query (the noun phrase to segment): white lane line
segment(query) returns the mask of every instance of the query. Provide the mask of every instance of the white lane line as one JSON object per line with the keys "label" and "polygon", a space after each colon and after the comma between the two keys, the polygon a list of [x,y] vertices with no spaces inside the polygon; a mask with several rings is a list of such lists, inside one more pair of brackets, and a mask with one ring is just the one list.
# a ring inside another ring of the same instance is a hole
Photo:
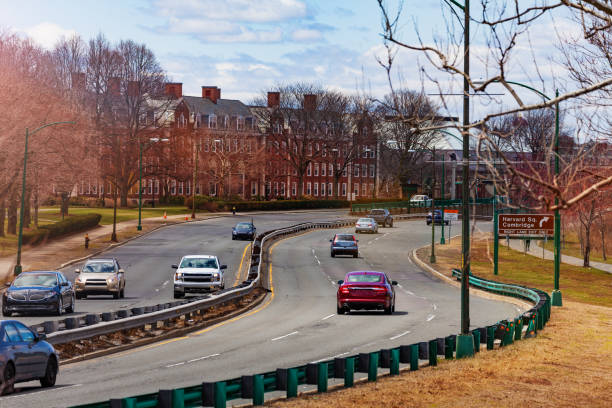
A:
{"label": "white lane line", "polygon": [[390,340],[394,340],[410,333],[410,331],[406,331],[402,333],[392,337],[390,337]]}
{"label": "white lane line", "polygon": [[321,319],[322,320],[326,320],[334,316],[335,316],[335,314],[331,314]]}
{"label": "white lane line", "polygon": [[432,320],[437,316],[435,315],[429,315],[427,319],[428,322]]}
{"label": "white lane line", "polygon": [[197,358],[196,359],[188,360],[187,363],[191,363],[194,362],[199,361],[210,358],[215,357],[220,355],[219,353],[215,353],[210,355]]}
{"label": "white lane line", "polygon": [[[60,392],[67,389],[79,387],[83,385],[84,384],[73,384],[75,385],[63,386],[56,386],[50,389],[24,394],[15,395],[2,397],[2,400],[14,399],[19,398],[27,397],[51,391],[58,392]],[[15,387],[18,388],[20,387]]]}
{"label": "white lane line", "polygon": [[293,335],[298,334],[298,331],[294,331],[294,332],[281,336],[271,339],[271,341],[276,341],[287,337]]}
{"label": "white lane line", "polygon": [[159,292],[159,288],[156,288],[155,291],[158,292]]}
{"label": "white lane line", "polygon": [[332,357],[333,358],[337,358],[342,356],[345,355],[349,354],[349,352],[345,352],[340,354],[339,354]]}
{"label": "white lane line", "polygon": [[179,363],[168,365],[166,365],[165,368],[169,368],[177,366],[183,365],[187,362],[185,362],[184,361]]}
{"label": "white lane line", "polygon": [[433,304],[433,309],[436,310],[437,310],[437,305],[435,304]]}
{"label": "white lane line", "polygon": [[162,286],[164,286],[168,284],[169,282],[169,280],[166,280],[163,284]]}

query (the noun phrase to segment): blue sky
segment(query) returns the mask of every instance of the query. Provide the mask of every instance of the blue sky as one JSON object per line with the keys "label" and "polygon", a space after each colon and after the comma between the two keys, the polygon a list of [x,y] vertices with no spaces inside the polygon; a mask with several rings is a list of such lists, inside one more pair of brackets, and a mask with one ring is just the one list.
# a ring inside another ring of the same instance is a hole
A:
{"label": "blue sky", "polygon": [[[379,98],[389,91],[385,72],[376,61],[376,56],[385,56],[382,45],[380,11],[375,0],[168,0],[54,0],[21,0],[1,0],[0,26],[29,36],[49,49],[59,37],[77,33],[87,40],[101,32],[114,42],[124,38],[144,43],[153,50],[172,80],[183,83],[184,95],[200,95],[201,85],[216,85],[222,89],[222,97],[240,99],[246,102],[277,84],[299,81],[316,82],[326,87],[352,92],[363,87]],[[437,0],[407,0],[404,5],[401,33],[403,38],[413,43],[417,41],[415,25],[427,42],[445,30],[442,4]],[[425,63],[422,57],[402,51],[398,58],[398,69],[393,75],[399,75],[408,87],[417,88],[421,86],[417,62]],[[528,63],[521,63],[521,53],[513,66],[516,71],[516,80],[531,80],[533,72]],[[472,34],[475,42],[474,55],[478,58],[478,28]],[[449,112],[456,115],[460,110],[460,104],[450,103]],[[551,44],[535,44],[543,50]],[[435,91],[434,85],[426,84],[427,89]]]}

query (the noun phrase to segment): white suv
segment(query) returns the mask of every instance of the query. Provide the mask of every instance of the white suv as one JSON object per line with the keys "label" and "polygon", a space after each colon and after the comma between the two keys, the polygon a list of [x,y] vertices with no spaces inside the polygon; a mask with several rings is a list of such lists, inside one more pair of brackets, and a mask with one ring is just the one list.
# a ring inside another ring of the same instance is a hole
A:
{"label": "white suv", "polygon": [[199,292],[208,291],[212,289],[220,290],[225,288],[224,271],[228,265],[221,265],[217,257],[212,255],[187,255],[183,257],[178,265],[172,265],[172,268],[177,269],[174,275],[174,298],[181,298],[188,292]]}
{"label": "white suv", "polygon": [[427,206],[431,206],[431,199],[426,195],[413,195],[410,200],[411,205],[422,206],[420,207]]}

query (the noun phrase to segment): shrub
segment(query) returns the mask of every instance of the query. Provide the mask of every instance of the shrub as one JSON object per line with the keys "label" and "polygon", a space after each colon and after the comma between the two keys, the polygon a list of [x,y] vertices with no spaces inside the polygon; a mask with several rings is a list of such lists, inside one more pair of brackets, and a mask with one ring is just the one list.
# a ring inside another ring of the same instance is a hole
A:
{"label": "shrub", "polygon": [[37,245],[43,241],[47,238],[48,230],[42,229],[27,231],[23,233],[22,238],[22,243],[25,245]]}
{"label": "shrub", "polygon": [[179,206],[185,205],[185,200],[186,200],[185,196],[178,196],[180,195],[174,196],[170,195],[169,197],[168,195],[167,203],[170,205],[181,205]]}
{"label": "shrub", "polygon": [[349,207],[349,202],[345,200],[279,200],[275,201],[237,201],[224,203],[224,208],[227,212],[235,206],[236,210],[240,212],[261,210],[262,211],[283,210],[306,209],[331,208],[344,208]]}
{"label": "shrub", "polygon": [[87,214],[70,216],[61,221],[51,224],[41,226],[38,230],[44,230],[48,231],[48,237],[52,238],[68,234],[85,230],[97,226],[102,216],[99,214],[91,213]]}

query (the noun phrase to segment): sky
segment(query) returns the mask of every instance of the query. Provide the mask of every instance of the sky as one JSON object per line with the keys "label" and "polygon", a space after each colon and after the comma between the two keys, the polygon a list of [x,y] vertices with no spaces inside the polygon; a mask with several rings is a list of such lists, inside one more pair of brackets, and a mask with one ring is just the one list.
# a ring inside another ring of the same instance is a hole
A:
{"label": "sky", "polygon": [[[350,93],[364,90],[380,99],[390,90],[386,74],[376,58],[386,59],[382,38],[380,10],[375,0],[69,0],[1,0],[0,29],[10,30],[31,38],[50,50],[58,39],[76,34],[87,40],[102,32],[111,42],[129,39],[146,44],[155,54],[173,82],[182,82],[184,95],[201,95],[201,85],[221,87],[222,98],[239,99],[246,103],[278,84],[297,82],[311,82]],[[449,17],[448,6],[440,0],[405,0],[399,30],[402,40],[418,44],[417,30],[425,42],[432,42],[444,34]],[[517,81],[523,81],[552,94],[555,84],[552,80],[557,69],[554,63],[540,66],[545,84],[538,83],[531,59],[532,53],[519,48],[511,65]],[[406,88],[419,89],[423,83],[419,64],[428,65],[424,58],[413,53],[399,51],[393,76],[396,87],[400,81]],[[552,52],[549,40],[551,22],[545,19],[535,26],[532,40],[538,54],[546,61],[546,54]],[[485,71],[487,46],[478,40],[479,30],[477,26],[472,30],[473,46],[473,67]],[[475,101],[473,109],[475,116],[508,101],[508,96],[500,95],[498,105],[493,101]],[[447,114],[459,116],[461,112],[461,97],[450,97]],[[436,93],[438,88],[427,79],[424,86],[427,92]],[[538,102],[537,97],[529,92],[523,96],[527,102]],[[395,8],[398,1],[388,0],[390,7]],[[429,76],[439,75],[433,70],[427,70]]]}

